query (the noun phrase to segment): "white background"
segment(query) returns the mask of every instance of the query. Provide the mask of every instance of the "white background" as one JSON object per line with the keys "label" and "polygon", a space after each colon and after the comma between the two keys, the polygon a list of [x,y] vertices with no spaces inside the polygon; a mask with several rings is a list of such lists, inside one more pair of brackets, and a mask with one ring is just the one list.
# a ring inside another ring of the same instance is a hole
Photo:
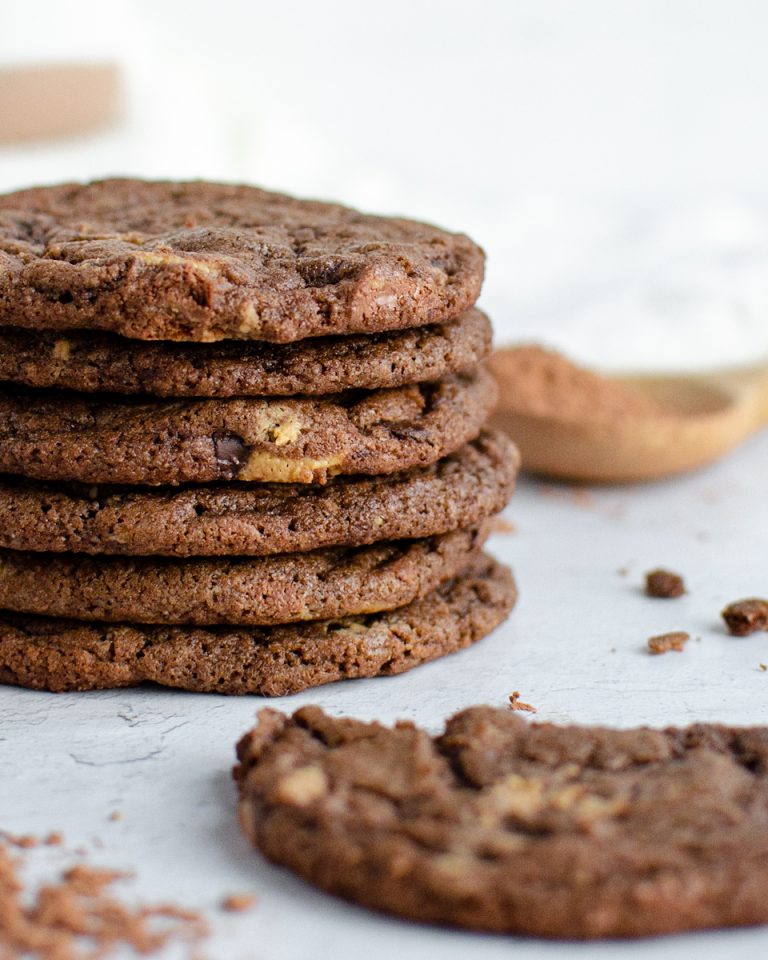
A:
{"label": "white background", "polygon": [[2,8],[0,63],[115,58],[125,71],[125,119],[114,131],[63,147],[0,149],[0,188],[110,174],[239,179],[304,195],[334,198],[374,211],[407,213],[472,233],[489,254],[485,302],[503,339],[545,339],[584,360],[618,367],[705,366],[768,354],[768,57],[768,6],[761,0],[434,0],[390,0],[377,4],[344,0],[109,0],[79,0],[74,5],[44,0]]}
{"label": "white background", "polygon": [[[484,300],[502,340],[533,339],[558,345],[577,358],[608,367],[703,367],[768,357],[768,57],[768,6],[758,0],[637,2],[341,2],[87,2],[4,5],[0,33],[0,63],[116,57],[125,70],[125,115],[114,130],[70,144],[0,149],[0,189],[115,173],[235,179],[429,219],[476,236],[490,255]],[[338,684],[275,704],[286,709],[317,701],[329,710],[388,720],[404,715],[436,729],[447,714],[474,701],[502,704],[515,688],[548,720],[609,723],[765,722],[767,637],[726,638],[717,613],[729,599],[767,592],[768,528],[765,489],[768,443],[764,434],[722,464],[688,479],[639,489],[596,492],[588,506],[528,480],[507,512],[520,528],[493,545],[517,570],[522,602],[507,625],[474,650],[395,679]],[[646,960],[766,956],[768,933],[749,931],[590,947],[468,936],[384,920],[318,894],[249,853],[236,828],[228,773],[235,739],[250,725],[259,702],[146,690],[68,697],[0,690],[0,824],[16,831],[64,829],[69,849],[83,842],[103,863],[137,869],[136,891],[148,899],[174,898],[212,911],[223,893],[251,889],[261,897],[252,914],[217,918],[213,958],[423,960],[590,957]],[[684,571],[690,595],[669,604],[647,600],[639,592],[642,571],[660,563]],[[700,636],[683,654],[652,658],[642,648],[648,635],[679,627]],[[67,858],[56,850],[37,854],[36,866],[44,873]]]}

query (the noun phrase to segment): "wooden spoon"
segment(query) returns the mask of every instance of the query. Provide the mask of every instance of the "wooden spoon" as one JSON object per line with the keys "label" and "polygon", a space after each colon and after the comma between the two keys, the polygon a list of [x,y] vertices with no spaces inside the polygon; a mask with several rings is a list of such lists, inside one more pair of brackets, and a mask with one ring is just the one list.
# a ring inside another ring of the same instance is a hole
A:
{"label": "wooden spoon", "polygon": [[526,403],[526,384],[515,377],[519,351],[536,352],[538,348],[509,348],[498,350],[491,359],[491,367],[499,383],[501,398],[493,422],[508,432],[520,448],[524,469],[557,479],[587,482],[616,483],[651,480],[692,470],[720,458],[748,436],[768,424],[768,366],[717,372],[705,375],[638,375],[604,378],[575,367],[556,355],[538,351],[542,357],[567,365],[576,376],[595,385],[608,385],[610,392],[623,391],[642,408],[631,412],[603,410],[587,402],[559,403],[560,397],[541,395],[547,384],[546,376],[539,384],[538,404]]}
{"label": "wooden spoon", "polygon": [[0,69],[0,144],[71,137],[102,129],[118,117],[120,108],[120,72],[115,64],[107,62],[34,65]]}

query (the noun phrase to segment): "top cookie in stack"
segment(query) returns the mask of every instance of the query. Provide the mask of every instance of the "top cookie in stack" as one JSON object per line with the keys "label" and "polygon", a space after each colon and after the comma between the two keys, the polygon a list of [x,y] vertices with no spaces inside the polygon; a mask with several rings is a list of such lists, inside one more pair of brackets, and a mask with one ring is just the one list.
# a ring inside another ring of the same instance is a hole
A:
{"label": "top cookie in stack", "polygon": [[153,681],[189,689],[282,694],[336,678],[397,672],[477,640],[504,618],[515,600],[511,575],[481,552],[490,516],[505,506],[514,484],[518,456],[507,439],[481,429],[496,399],[493,381],[481,363],[490,349],[489,320],[473,307],[483,276],[483,252],[467,238],[412,221],[368,216],[340,206],[302,201],[244,186],[116,180],[29,190],[0,197],[0,466],[0,608],[0,680],[48,689],[85,689]]}

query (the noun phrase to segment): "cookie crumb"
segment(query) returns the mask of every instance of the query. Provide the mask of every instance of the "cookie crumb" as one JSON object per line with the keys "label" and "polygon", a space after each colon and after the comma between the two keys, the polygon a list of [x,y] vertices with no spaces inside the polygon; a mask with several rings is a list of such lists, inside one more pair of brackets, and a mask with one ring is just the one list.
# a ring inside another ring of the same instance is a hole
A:
{"label": "cookie crumb", "polygon": [[491,520],[491,529],[493,533],[511,535],[517,533],[517,526],[503,516],[497,515]]}
{"label": "cookie crumb", "polygon": [[60,846],[63,842],[63,836],[60,832],[54,831],[56,832],[51,832],[46,836],[44,840],[44,844],[48,846]]}
{"label": "cookie crumb", "polygon": [[624,567],[620,567],[617,571],[617,575],[623,577],[627,577],[629,572],[628,568],[625,565]]}
{"label": "cookie crumb", "polygon": [[113,810],[108,816],[108,820],[113,822],[117,822],[122,820],[123,816],[122,812],[118,810]]}
{"label": "cookie crumb", "polygon": [[725,607],[721,613],[730,634],[736,636],[746,636],[757,631],[768,631],[768,600],[759,598],[750,598],[732,603]]}
{"label": "cookie crumb", "polygon": [[577,506],[587,508],[591,508],[595,505],[594,496],[589,488],[577,486],[571,486],[559,485],[551,483],[540,483],[537,487],[538,494],[544,497],[565,501]]}
{"label": "cookie crumb", "polygon": [[26,834],[22,835],[13,834],[6,831],[0,831],[0,838],[4,840],[9,844],[20,849],[30,849],[38,846],[39,842],[34,836]]}
{"label": "cookie crumb", "polygon": [[[13,838],[3,835],[6,844],[0,843],[0,921],[3,957],[26,957],[42,960],[71,960],[88,957],[104,957],[124,948],[132,955],[152,955],[173,943],[182,943],[194,948],[209,934],[208,925],[200,913],[169,904],[129,907],[110,892],[111,884],[131,876],[123,872],[78,864],[64,871],[57,880],[32,887],[24,882],[22,872],[26,862],[23,855],[12,857],[7,846],[16,845]],[[21,838],[35,841],[21,845],[23,850],[40,845],[36,838]],[[51,838],[62,838],[59,832],[51,832],[43,842],[48,844]]]}
{"label": "cookie crumb", "polygon": [[509,706],[511,710],[536,713],[537,709],[530,704],[519,700],[520,695],[520,691],[513,691],[509,696]]}
{"label": "cookie crumb", "polygon": [[762,662],[761,661],[758,665],[759,670],[763,672],[768,671],[768,665]]}
{"label": "cookie crumb", "polygon": [[686,589],[683,578],[678,574],[664,569],[659,568],[648,572],[645,576],[645,591],[648,596],[656,598],[677,598],[686,593]]}
{"label": "cookie crumb", "polygon": [[582,487],[575,487],[571,492],[571,499],[574,504],[585,507],[591,508],[594,504],[594,496],[588,488]]}
{"label": "cookie crumb", "polygon": [[255,904],[257,899],[254,895],[247,893],[236,893],[226,896],[221,903],[221,907],[224,911],[231,912],[242,912],[251,909]]}
{"label": "cookie crumb", "polygon": [[662,654],[671,651],[682,652],[686,643],[690,640],[690,635],[686,632],[680,631],[676,631],[652,637],[648,641],[648,648],[651,654]]}

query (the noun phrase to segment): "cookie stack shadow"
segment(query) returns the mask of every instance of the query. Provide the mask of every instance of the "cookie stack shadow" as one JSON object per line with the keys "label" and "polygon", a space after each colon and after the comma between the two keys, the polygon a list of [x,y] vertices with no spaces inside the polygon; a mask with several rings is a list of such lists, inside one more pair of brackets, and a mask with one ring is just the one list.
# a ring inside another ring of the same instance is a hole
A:
{"label": "cookie stack shadow", "polygon": [[370,217],[336,206],[294,200],[248,187],[105,181],[24,191],[0,199],[0,680],[39,689],[78,690],[156,683],[189,690],[280,695],[339,679],[397,673],[468,646],[492,631],[514,606],[515,588],[510,572],[482,551],[494,515],[505,506],[513,490],[519,458],[509,439],[483,428],[497,394],[483,363],[492,341],[489,320],[474,307],[482,278],[482,253],[467,238],[409,221]]}

